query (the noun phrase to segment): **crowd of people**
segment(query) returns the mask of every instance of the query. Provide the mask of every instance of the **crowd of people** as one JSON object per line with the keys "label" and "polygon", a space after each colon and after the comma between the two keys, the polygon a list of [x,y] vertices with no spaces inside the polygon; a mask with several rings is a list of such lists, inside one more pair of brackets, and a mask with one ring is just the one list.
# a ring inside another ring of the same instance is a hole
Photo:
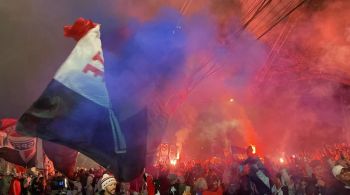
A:
{"label": "crowd of people", "polygon": [[350,147],[346,144],[332,146],[328,146],[312,155],[305,153],[290,156],[282,161],[273,161],[266,157],[262,158],[256,154],[252,146],[248,147],[244,159],[237,158],[223,159],[215,158],[200,162],[196,161],[180,162],[176,164],[161,164],[145,169],[143,175],[131,182],[121,182],[102,168],[98,169],[84,169],[80,168],[75,172],[75,176],[69,179],[57,172],[53,175],[33,174],[28,172],[20,174],[16,173],[1,175],[0,182],[1,195],[26,195],[61,194],[84,195],[93,195],[97,194],[110,195],[116,194],[120,195],[139,194],[158,195],[221,195],[226,194],[231,195],[350,195]]}

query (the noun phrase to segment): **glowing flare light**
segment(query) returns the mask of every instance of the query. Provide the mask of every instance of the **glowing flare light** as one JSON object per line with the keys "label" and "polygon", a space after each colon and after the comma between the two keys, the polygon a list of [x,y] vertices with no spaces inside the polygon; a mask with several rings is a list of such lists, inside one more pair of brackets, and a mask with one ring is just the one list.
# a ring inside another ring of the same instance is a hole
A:
{"label": "glowing flare light", "polygon": [[252,149],[252,153],[255,154],[256,154],[256,147],[253,145],[251,145]]}
{"label": "glowing flare light", "polygon": [[170,160],[170,164],[174,166],[177,164],[177,159],[172,159],[174,160]]}
{"label": "glowing flare light", "polygon": [[279,157],[279,161],[282,165],[284,162],[284,160],[282,157],[280,159]]}

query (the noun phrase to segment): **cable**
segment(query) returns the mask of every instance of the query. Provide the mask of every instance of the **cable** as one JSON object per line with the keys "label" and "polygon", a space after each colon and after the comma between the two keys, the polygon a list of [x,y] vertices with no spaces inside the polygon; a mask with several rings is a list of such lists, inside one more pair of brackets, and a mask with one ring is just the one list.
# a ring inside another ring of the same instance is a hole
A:
{"label": "cable", "polygon": [[302,0],[298,5],[288,12],[287,13],[287,14],[283,16],[269,28],[259,36],[258,37],[257,39],[259,40],[261,38],[274,28],[277,24],[287,17],[292,13],[298,8],[306,2],[308,0]]}
{"label": "cable", "polygon": [[263,1],[257,9],[251,18],[244,24],[243,25],[242,30],[246,29],[249,24],[265,9],[272,1],[273,0],[263,0]]}
{"label": "cable", "polygon": [[[265,15],[261,15],[261,18],[266,18],[267,16],[271,16],[272,17],[268,19],[272,21],[271,23],[273,23],[273,21],[275,21],[281,18],[281,16],[285,11],[290,9],[292,7],[293,3],[292,2],[294,1],[288,1],[290,2],[282,5],[286,5],[284,6],[280,6],[278,7],[283,7],[277,11],[277,14],[270,14],[271,13],[281,4],[276,3],[271,9],[266,12],[265,11]],[[262,27],[268,26],[265,22],[263,25],[259,25],[262,24],[263,20],[261,20],[254,26],[256,27],[251,27],[250,30],[252,32],[257,32],[254,34],[258,34],[258,33]],[[266,22],[267,19],[265,19]],[[276,16],[277,15],[277,18]]]}

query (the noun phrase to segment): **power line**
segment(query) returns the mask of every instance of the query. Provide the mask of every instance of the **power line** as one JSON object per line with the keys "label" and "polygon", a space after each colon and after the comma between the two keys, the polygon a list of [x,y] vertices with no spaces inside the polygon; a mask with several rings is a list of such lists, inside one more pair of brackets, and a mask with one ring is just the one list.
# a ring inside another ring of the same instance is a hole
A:
{"label": "power line", "polygon": [[287,17],[302,5],[308,0],[302,0],[299,4],[289,11],[283,16],[278,20],[269,28],[259,36],[258,37],[257,39],[259,40],[261,38],[265,35],[270,31],[278,24],[284,19]]}

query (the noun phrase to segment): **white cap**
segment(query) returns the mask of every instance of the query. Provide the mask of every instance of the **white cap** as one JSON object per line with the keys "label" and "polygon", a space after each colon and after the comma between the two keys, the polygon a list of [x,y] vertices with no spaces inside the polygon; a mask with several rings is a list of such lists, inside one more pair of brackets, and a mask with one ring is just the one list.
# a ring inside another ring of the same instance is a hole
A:
{"label": "white cap", "polygon": [[340,165],[336,165],[332,168],[332,172],[335,177],[337,177],[341,172],[341,171],[344,167]]}
{"label": "white cap", "polygon": [[102,190],[105,190],[107,186],[108,186],[114,183],[116,184],[117,183],[116,179],[112,176],[107,174],[104,174],[101,180],[101,186]]}

